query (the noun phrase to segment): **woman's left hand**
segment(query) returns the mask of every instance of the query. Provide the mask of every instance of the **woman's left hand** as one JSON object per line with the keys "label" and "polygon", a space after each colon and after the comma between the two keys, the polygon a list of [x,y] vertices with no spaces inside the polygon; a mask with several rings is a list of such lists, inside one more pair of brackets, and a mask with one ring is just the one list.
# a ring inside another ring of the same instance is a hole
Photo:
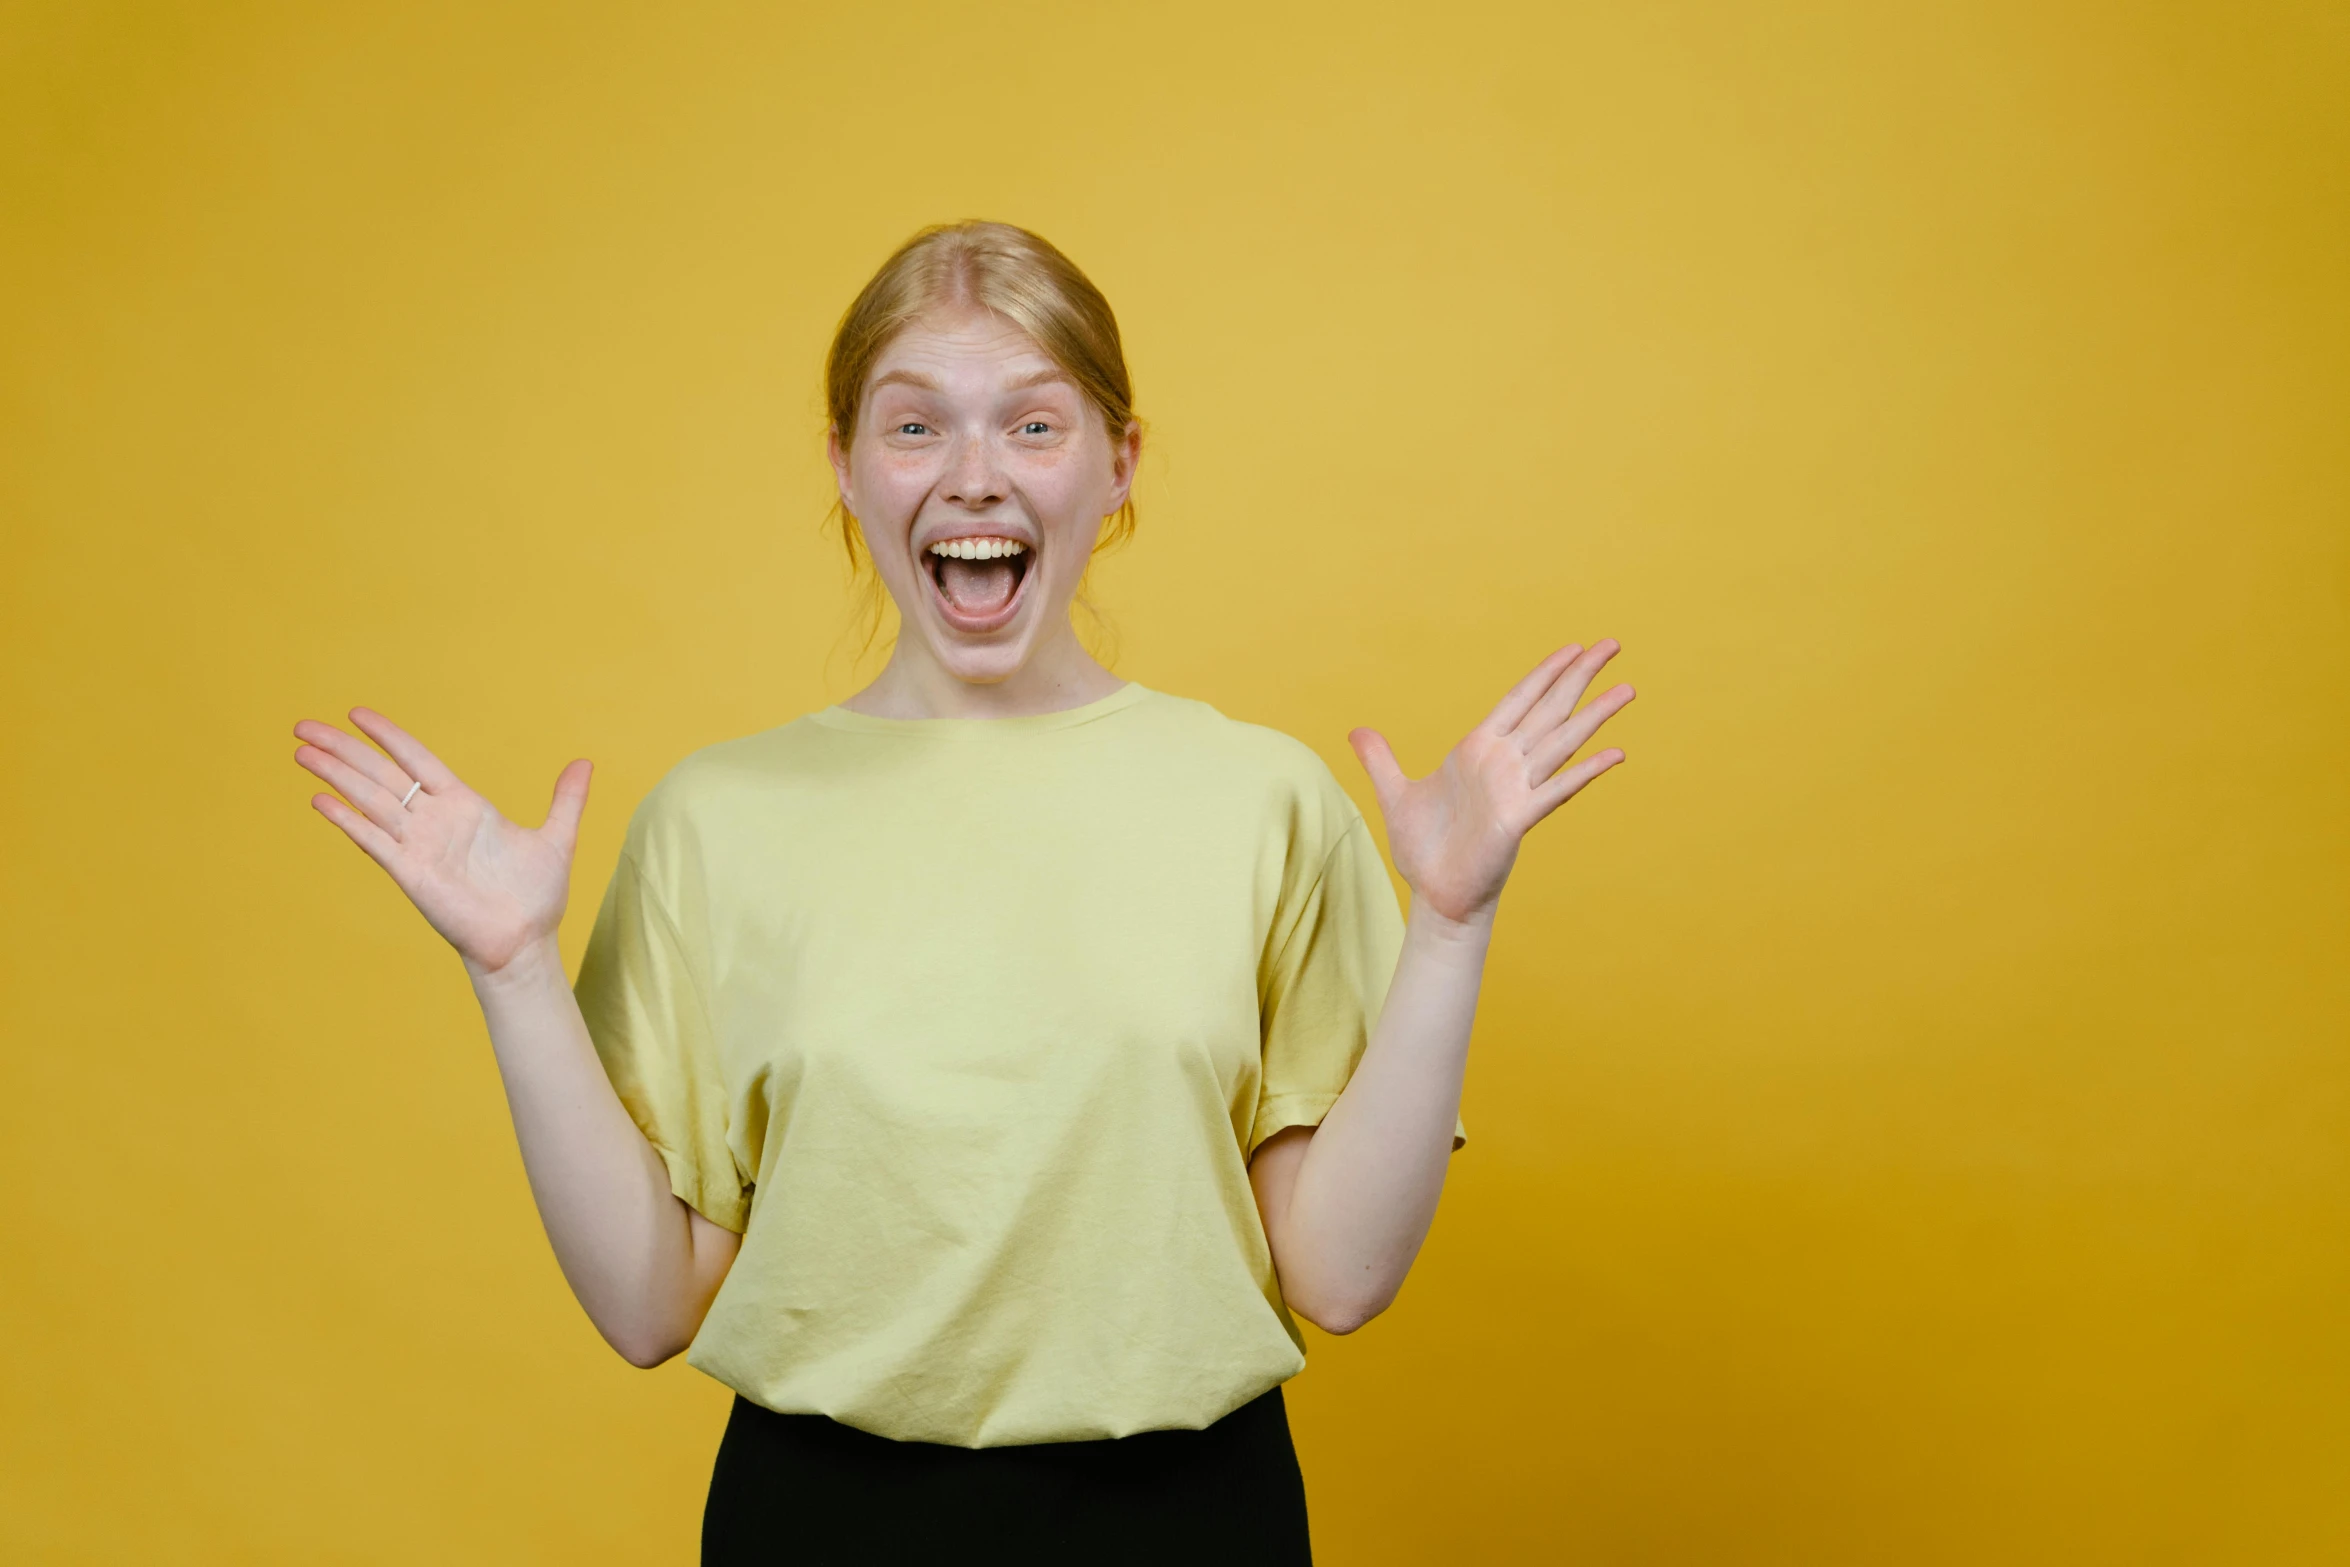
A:
{"label": "woman's left hand", "polygon": [[1633,687],[1619,683],[1576,711],[1584,690],[1620,648],[1611,638],[1585,649],[1573,644],[1548,657],[1510,691],[1477,727],[1451,750],[1437,771],[1417,780],[1405,777],[1385,737],[1370,728],[1355,729],[1348,737],[1371,781],[1385,820],[1393,860],[1421,904],[1446,919],[1463,924],[1489,921],[1525,833],[1595,778],[1624,759],[1621,749],[1603,750],[1570,767],[1565,765],[1606,720],[1634,699]]}

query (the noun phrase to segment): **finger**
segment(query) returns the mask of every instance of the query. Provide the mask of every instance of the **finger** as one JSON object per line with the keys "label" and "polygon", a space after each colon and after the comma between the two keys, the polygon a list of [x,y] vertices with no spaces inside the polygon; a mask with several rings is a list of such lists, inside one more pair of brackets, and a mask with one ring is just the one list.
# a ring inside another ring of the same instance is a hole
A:
{"label": "finger", "polygon": [[363,851],[389,872],[397,876],[395,866],[399,853],[398,842],[345,801],[328,794],[320,794],[312,797],[313,807],[336,825]]}
{"label": "finger", "polygon": [[1625,752],[1611,747],[1559,773],[1533,795],[1533,811],[1527,822],[1528,828],[1540,821],[1596,778],[1625,760]]}
{"label": "finger", "polygon": [[462,786],[456,775],[419,741],[380,713],[362,707],[351,709],[351,719],[366,735],[380,746],[413,778],[422,782],[426,791],[438,793]]}
{"label": "finger", "polygon": [[1530,741],[1543,736],[1570,717],[1591,682],[1621,648],[1613,639],[1602,639],[1576,658],[1518,725],[1515,733]]}
{"label": "finger", "polygon": [[1508,734],[1572,661],[1584,651],[1580,644],[1570,644],[1547,657],[1509,691],[1488,715],[1480,727],[1494,734]]}
{"label": "finger", "polygon": [[335,788],[373,824],[395,840],[403,836],[401,822],[405,814],[396,795],[328,753],[314,746],[302,746],[294,753],[297,763]]}
{"label": "finger", "polygon": [[574,849],[589,790],[593,767],[588,759],[578,759],[567,765],[556,781],[553,799],[541,831],[568,856]]}
{"label": "finger", "polygon": [[1349,741],[1371,782],[1381,808],[1384,813],[1389,801],[1408,782],[1384,736],[1377,731],[1366,727],[1350,731]]}
{"label": "finger", "polygon": [[328,724],[313,720],[305,720],[293,726],[297,738],[328,752],[396,795],[404,793],[413,780],[389,757],[364,741]]}
{"label": "finger", "polygon": [[1532,786],[1541,784],[1590,740],[1602,724],[1635,699],[1636,692],[1629,684],[1619,684],[1594,699],[1573,716],[1533,743],[1528,752],[1527,779]]}

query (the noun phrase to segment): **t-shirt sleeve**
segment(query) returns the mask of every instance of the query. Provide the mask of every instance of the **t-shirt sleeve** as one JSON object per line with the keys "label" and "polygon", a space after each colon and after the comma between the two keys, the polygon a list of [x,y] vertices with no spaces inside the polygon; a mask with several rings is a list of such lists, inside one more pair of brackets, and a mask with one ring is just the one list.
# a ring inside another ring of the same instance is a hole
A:
{"label": "t-shirt sleeve", "polygon": [[1342,1092],[1365,1047],[1401,949],[1402,922],[1383,861],[1364,821],[1355,815],[1295,900],[1277,915],[1261,980],[1262,1080],[1249,1151],[1286,1127],[1317,1125]]}
{"label": "t-shirt sleeve", "polygon": [[705,1001],[679,929],[631,854],[623,853],[605,894],[574,989],[595,1049],[625,1108],[665,1162],[674,1194],[716,1224],[740,1234],[747,1225],[751,1188],[731,1153],[727,1134],[729,1102]]}

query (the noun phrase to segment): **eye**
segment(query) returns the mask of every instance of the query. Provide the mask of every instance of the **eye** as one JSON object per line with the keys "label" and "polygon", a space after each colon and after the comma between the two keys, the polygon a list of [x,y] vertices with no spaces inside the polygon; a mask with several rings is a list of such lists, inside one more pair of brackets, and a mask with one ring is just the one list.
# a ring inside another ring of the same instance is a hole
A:
{"label": "eye", "polygon": [[918,422],[909,421],[896,426],[896,434],[917,436],[929,433],[928,427]]}
{"label": "eye", "polygon": [[1039,436],[1051,434],[1051,427],[1047,422],[1040,421],[1030,421],[1022,425],[1021,434],[1032,436]]}

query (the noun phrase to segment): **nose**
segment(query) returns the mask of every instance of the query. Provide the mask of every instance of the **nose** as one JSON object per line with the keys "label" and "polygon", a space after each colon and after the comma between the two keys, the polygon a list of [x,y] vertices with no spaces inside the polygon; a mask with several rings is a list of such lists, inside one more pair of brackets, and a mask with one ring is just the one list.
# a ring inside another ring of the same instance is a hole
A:
{"label": "nose", "polygon": [[982,509],[1001,504],[1009,491],[993,443],[983,436],[967,434],[958,440],[944,477],[942,497],[950,503],[973,509]]}

